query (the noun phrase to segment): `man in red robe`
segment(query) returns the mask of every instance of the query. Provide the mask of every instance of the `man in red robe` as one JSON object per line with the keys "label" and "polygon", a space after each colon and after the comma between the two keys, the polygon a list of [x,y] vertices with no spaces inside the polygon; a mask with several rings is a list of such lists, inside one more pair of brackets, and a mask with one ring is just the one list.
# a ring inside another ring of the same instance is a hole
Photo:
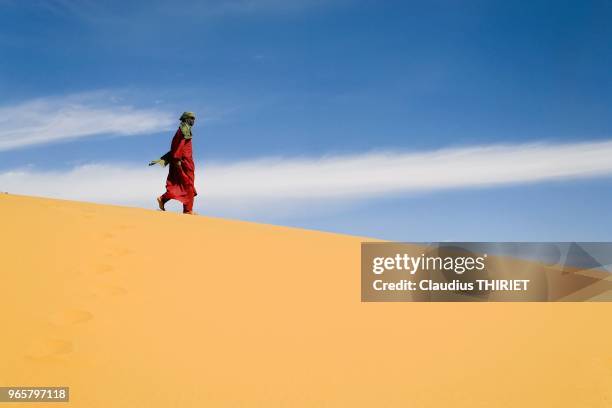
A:
{"label": "man in red robe", "polygon": [[175,134],[171,143],[171,150],[158,160],[151,161],[149,165],[159,164],[163,166],[170,165],[169,172],[166,183],[166,192],[157,199],[159,207],[162,211],[165,211],[165,203],[171,199],[175,199],[183,203],[183,213],[188,214],[194,214],[193,209],[194,198],[197,194],[194,183],[195,175],[195,167],[192,154],[192,133],[191,129],[195,122],[195,114],[192,112],[184,112],[180,118],[181,123]]}

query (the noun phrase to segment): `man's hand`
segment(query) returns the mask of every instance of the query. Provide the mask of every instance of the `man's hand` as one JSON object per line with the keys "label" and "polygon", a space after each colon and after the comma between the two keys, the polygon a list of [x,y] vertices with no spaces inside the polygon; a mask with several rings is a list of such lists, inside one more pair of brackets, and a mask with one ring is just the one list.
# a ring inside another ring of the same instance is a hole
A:
{"label": "man's hand", "polygon": [[160,160],[152,160],[149,164],[149,166],[154,166],[152,165],[158,164],[163,167],[165,167],[167,163],[162,159],[158,159]]}
{"label": "man's hand", "polygon": [[178,167],[181,167],[181,160],[177,160],[176,164],[177,164]]}

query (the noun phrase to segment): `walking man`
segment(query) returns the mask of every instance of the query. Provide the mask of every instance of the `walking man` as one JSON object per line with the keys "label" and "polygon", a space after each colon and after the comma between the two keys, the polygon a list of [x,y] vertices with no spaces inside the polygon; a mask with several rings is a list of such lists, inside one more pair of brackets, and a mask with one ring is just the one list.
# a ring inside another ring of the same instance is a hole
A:
{"label": "walking man", "polygon": [[171,142],[171,150],[159,159],[151,161],[149,165],[159,164],[163,166],[170,165],[168,176],[166,182],[166,192],[157,198],[158,205],[161,211],[165,211],[165,203],[173,198],[183,203],[183,214],[194,214],[193,210],[194,198],[197,194],[194,183],[195,177],[195,167],[192,154],[192,127],[195,122],[195,114],[192,112],[184,112],[180,118],[180,124]]}

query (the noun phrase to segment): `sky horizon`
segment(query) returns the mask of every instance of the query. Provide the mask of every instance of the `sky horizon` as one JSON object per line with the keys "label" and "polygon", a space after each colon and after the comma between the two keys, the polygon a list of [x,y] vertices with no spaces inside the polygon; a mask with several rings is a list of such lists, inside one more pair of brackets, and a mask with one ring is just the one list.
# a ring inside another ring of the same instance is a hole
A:
{"label": "sky horizon", "polygon": [[435,1],[431,2],[379,2],[340,0],[241,0],[168,2],[159,0],[97,3],[93,1],[55,0],[27,2],[0,0],[0,191],[134,206],[155,209],[155,197],[163,192],[167,170],[146,164],[166,152],[182,111],[197,112],[193,143],[196,163],[196,211],[202,214],[401,241],[611,241],[612,171],[612,33],[612,3],[606,1],[570,2]]}

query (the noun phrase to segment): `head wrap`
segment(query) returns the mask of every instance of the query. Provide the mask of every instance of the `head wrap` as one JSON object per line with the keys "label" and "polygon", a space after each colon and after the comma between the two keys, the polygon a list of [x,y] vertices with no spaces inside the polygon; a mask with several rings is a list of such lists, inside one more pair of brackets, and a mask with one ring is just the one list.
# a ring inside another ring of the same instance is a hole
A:
{"label": "head wrap", "polygon": [[191,118],[195,119],[195,114],[192,112],[185,112],[181,115],[180,120],[183,121],[187,119],[187,118]]}
{"label": "head wrap", "polygon": [[195,114],[192,112],[185,112],[181,115],[180,120],[181,121],[180,128],[184,138],[186,139],[190,139],[192,138],[192,134],[191,127],[186,121],[189,117],[195,119]]}
{"label": "head wrap", "polygon": [[184,138],[187,139],[191,139],[193,135],[192,133],[191,126],[187,123],[182,121],[179,127]]}

